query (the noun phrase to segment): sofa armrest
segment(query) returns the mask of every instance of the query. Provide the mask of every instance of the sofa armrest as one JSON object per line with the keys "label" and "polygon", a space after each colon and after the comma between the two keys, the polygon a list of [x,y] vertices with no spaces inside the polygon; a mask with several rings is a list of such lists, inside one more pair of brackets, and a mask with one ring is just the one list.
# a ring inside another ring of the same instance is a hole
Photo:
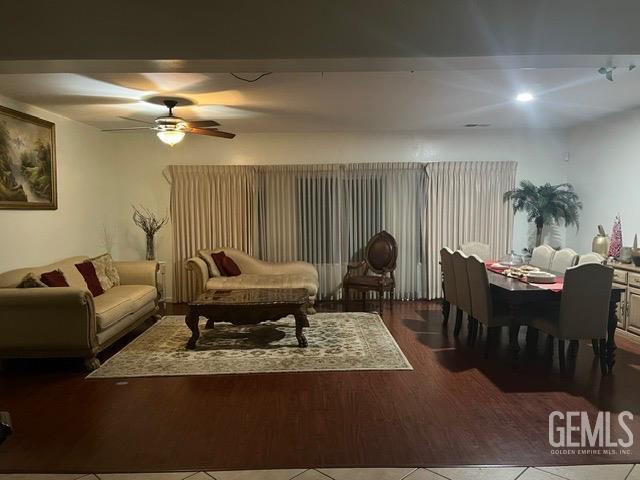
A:
{"label": "sofa armrest", "polygon": [[7,356],[47,352],[76,353],[80,351],[93,351],[97,346],[94,298],[85,290],[69,287],[49,288],[0,288],[0,356]]}
{"label": "sofa armrest", "polygon": [[205,286],[209,278],[209,271],[206,262],[202,259],[198,257],[193,257],[186,260],[185,267],[187,270],[195,272],[196,276],[198,280],[198,285],[199,291],[204,291]]}
{"label": "sofa armrest", "polygon": [[156,261],[119,261],[114,263],[120,277],[120,283],[123,285],[148,285],[157,288],[157,273],[159,270],[159,263]]}

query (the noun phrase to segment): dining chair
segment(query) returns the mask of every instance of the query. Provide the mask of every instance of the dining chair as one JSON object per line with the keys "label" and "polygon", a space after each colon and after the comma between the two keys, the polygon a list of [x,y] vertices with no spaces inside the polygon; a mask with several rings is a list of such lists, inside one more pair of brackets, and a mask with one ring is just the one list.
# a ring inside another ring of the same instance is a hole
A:
{"label": "dining chair", "polygon": [[502,308],[498,305],[494,304],[486,268],[483,261],[478,257],[474,255],[470,255],[467,259],[467,274],[469,278],[469,287],[471,298],[471,309],[473,313],[473,319],[476,320],[487,327],[487,335],[484,353],[485,357],[489,357],[489,351],[492,347],[494,342],[497,341],[501,328],[509,325],[509,316],[506,308]]}
{"label": "dining chair", "polygon": [[452,260],[455,280],[456,290],[457,311],[456,318],[456,323],[454,327],[454,336],[457,337],[462,326],[463,313],[467,313],[469,334],[469,340],[471,341],[474,324],[472,312],[471,296],[467,268],[467,262],[468,256],[459,250],[456,250],[452,255]]}
{"label": "dining chair", "polygon": [[605,258],[601,255],[600,254],[595,252],[590,252],[592,253],[585,254],[580,256],[579,258],[578,265],[593,263],[604,264],[605,260]]}
{"label": "dining chair", "polygon": [[477,255],[480,259],[484,261],[491,260],[491,253],[490,246],[486,244],[479,242],[472,241],[461,245],[459,249],[467,255]]}
{"label": "dining chair", "polygon": [[443,308],[443,327],[447,327],[451,305],[457,306],[455,277],[452,258],[453,252],[450,248],[445,247],[440,250],[442,276],[443,294],[444,300],[442,308]]}
{"label": "dining chair", "polygon": [[363,310],[365,309],[368,291],[373,291],[378,293],[380,315],[383,315],[383,300],[385,292],[389,292],[390,307],[393,308],[395,285],[395,272],[398,253],[398,247],[395,238],[384,230],[377,233],[370,238],[366,246],[363,260],[347,265],[347,272],[343,279],[343,296],[344,302],[348,302],[350,298],[350,290],[362,291]]}
{"label": "dining chair", "polygon": [[488,357],[490,350],[497,339],[501,328],[509,325],[509,315],[507,309],[499,305],[494,304],[490,289],[490,285],[485,264],[479,257],[472,255],[466,259],[470,291],[470,295],[473,317],[473,319],[483,324],[487,327],[487,335],[485,345],[485,357]]}
{"label": "dining chair", "polygon": [[545,244],[537,247],[533,249],[532,255],[529,264],[536,267],[540,268],[544,270],[550,270],[553,259],[556,252],[551,246]]}
{"label": "dining chair", "polygon": [[561,370],[565,369],[565,341],[569,340],[573,346],[573,352],[577,352],[578,340],[584,340],[597,339],[599,344],[599,355],[602,374],[606,373],[606,348],[607,328],[613,269],[607,266],[591,263],[568,268],[564,278],[564,284],[558,308],[535,312],[530,321],[531,325],[540,331],[547,334],[547,343],[553,356],[553,341],[557,338],[559,361]]}
{"label": "dining chair", "polygon": [[563,248],[555,253],[552,259],[551,264],[550,270],[553,272],[564,273],[567,269],[576,265],[578,260],[578,254],[573,250],[569,248]]}

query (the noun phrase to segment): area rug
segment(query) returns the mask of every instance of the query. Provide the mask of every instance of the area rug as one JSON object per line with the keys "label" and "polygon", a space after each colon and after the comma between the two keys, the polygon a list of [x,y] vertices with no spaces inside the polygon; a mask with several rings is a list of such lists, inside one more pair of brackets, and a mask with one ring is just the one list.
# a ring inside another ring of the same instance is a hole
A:
{"label": "area rug", "polygon": [[306,349],[298,347],[295,335],[295,320],[291,315],[275,322],[267,322],[257,325],[237,326],[227,323],[216,323],[213,329],[204,329],[205,318],[200,319],[201,335],[195,350],[187,350],[185,346],[190,336],[190,330],[186,327],[183,316],[168,316],[163,318],[86,378],[106,378],[201,375],[284,372],[333,371],[364,370],[409,370],[413,369],[387,328],[377,314],[355,312],[351,313],[319,313],[309,317],[310,327],[304,329],[309,345]]}

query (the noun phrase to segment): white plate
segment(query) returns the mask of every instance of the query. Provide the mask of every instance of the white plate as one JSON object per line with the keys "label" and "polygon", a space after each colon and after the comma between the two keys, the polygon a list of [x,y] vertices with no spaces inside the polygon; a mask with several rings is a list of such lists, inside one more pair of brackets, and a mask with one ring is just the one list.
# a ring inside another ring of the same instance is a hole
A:
{"label": "white plate", "polygon": [[556,276],[550,273],[539,271],[541,272],[531,272],[526,275],[527,281],[534,283],[555,283],[557,279],[556,280]]}

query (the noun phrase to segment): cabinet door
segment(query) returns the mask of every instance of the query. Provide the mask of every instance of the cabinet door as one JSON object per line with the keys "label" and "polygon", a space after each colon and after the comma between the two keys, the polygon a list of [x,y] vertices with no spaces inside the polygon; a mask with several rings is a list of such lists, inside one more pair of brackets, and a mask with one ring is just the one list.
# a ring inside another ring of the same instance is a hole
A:
{"label": "cabinet door", "polygon": [[633,333],[640,334],[640,289],[630,288],[628,292],[628,296],[627,317],[628,320],[627,329]]}
{"label": "cabinet door", "polygon": [[[627,299],[627,292],[623,292],[621,296],[620,302],[618,302],[616,310],[617,320],[617,327],[625,330],[626,320],[626,310],[625,306]],[[626,288],[626,285],[619,284],[614,282],[614,286]]]}

